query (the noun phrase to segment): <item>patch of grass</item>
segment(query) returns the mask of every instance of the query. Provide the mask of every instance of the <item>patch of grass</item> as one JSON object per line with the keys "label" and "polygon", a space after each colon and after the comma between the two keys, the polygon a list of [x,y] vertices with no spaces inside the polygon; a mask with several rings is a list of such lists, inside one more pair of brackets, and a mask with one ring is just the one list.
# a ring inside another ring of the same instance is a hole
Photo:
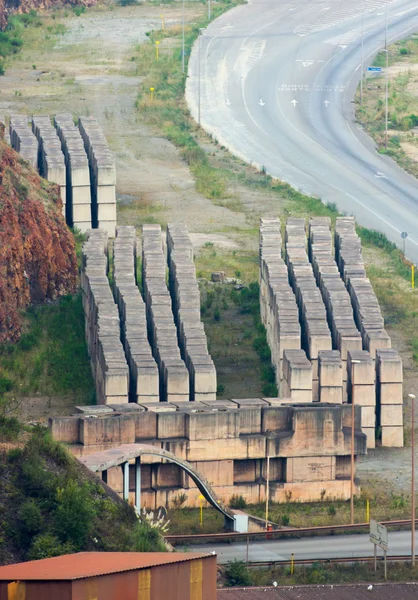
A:
{"label": "patch of grass", "polygon": [[26,28],[31,27],[40,27],[42,22],[36,11],[33,9],[27,13],[10,16],[6,27],[5,31],[0,31],[0,75],[5,75],[5,61],[7,57],[18,53],[24,43],[24,33]]}
{"label": "patch of grass", "polygon": [[0,369],[3,381],[8,380],[6,396],[21,397],[35,394],[53,396],[72,396],[76,401],[84,404],[94,403],[94,384],[91,373],[84,333],[84,316],[80,294],[73,297],[65,297],[53,304],[29,308],[24,319],[24,331],[19,341],[15,344],[4,344],[0,346]]}
{"label": "patch of grass", "polygon": [[203,512],[202,527],[200,524],[200,508],[173,508],[168,511],[167,519],[170,519],[168,535],[185,534],[212,533],[219,533],[224,531],[224,519],[222,514],[212,507],[203,508]]}

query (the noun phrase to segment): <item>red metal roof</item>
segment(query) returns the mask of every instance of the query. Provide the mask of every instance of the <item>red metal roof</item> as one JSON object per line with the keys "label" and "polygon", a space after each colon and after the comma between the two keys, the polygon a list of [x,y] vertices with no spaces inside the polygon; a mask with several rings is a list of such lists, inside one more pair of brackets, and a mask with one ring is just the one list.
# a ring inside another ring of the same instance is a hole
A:
{"label": "red metal roof", "polygon": [[282,587],[234,588],[217,589],[217,600],[418,600],[418,582],[407,583],[373,584],[371,590],[368,583],[347,585],[293,586]]}
{"label": "red metal roof", "polygon": [[185,562],[210,556],[211,554],[203,553],[157,552],[153,553],[127,552],[82,552],[80,553],[9,565],[0,567],[0,581],[72,580],[153,567],[156,566],[181,562]]}

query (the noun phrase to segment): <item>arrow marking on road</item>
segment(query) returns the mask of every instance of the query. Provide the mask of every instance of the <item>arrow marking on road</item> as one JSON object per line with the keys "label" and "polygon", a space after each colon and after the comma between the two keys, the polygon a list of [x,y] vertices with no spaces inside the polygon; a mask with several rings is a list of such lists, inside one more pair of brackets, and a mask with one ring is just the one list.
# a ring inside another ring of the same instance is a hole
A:
{"label": "arrow marking on road", "polygon": [[265,104],[265,102],[261,99],[260,99],[258,104],[261,106],[264,106]]}
{"label": "arrow marking on road", "polygon": [[290,102],[292,103],[294,107],[298,104],[298,101],[295,99],[294,99]]}
{"label": "arrow marking on road", "polygon": [[377,172],[375,175],[376,178],[383,178],[387,179],[387,176],[380,172]]}
{"label": "arrow marking on road", "polygon": [[226,26],[221,29],[223,30],[227,30],[235,27],[232,25],[226,25]]}
{"label": "arrow marking on road", "polygon": [[343,49],[344,49],[348,46],[346,45],[344,45],[340,44],[339,47]]}
{"label": "arrow marking on road", "polygon": [[327,108],[329,107],[327,106],[331,103],[327,100],[325,100],[324,103],[326,107]]}
{"label": "arrow marking on road", "polygon": [[230,106],[231,104],[230,100],[227,98],[226,101],[227,106]]}
{"label": "arrow marking on road", "polygon": [[314,63],[314,61],[310,60],[311,61],[306,61],[302,62],[303,67],[307,67],[313,65]]}

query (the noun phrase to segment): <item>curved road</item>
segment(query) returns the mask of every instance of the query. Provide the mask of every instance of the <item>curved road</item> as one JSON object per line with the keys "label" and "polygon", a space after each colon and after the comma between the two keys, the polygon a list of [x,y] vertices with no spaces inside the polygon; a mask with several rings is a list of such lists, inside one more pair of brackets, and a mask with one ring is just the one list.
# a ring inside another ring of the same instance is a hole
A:
{"label": "curved road", "polygon": [[[255,541],[249,543],[249,561],[275,561],[290,560],[293,552],[296,559],[315,560],[321,558],[337,558],[370,557],[374,555],[374,548],[369,539],[369,534],[361,534],[359,535],[340,535],[315,537],[296,540]],[[218,559],[218,563],[222,564],[234,560],[246,560],[246,543],[219,543],[188,546],[192,549],[197,552],[216,552]],[[393,556],[398,555],[411,555],[411,532],[405,531],[403,532],[389,532],[389,539],[388,554]],[[383,556],[383,551],[378,548],[377,552],[378,556]],[[418,541],[418,532],[415,540]]]}
{"label": "curved road", "polygon": [[[384,46],[386,0],[252,0],[247,4],[233,9],[210,24],[194,47],[190,60],[186,96],[192,115],[198,120],[199,61],[200,65],[200,124],[223,145],[240,157],[308,194],[318,196],[326,203],[335,203],[341,211],[355,215],[361,225],[382,231],[393,241],[401,245],[400,232],[408,231],[407,256],[418,262],[418,181],[398,167],[392,160],[377,153],[373,142],[354,122],[352,99],[360,79],[362,20],[364,33],[364,66],[371,64],[373,55]],[[418,3],[414,0],[388,0],[389,42],[409,35],[418,28]]]}

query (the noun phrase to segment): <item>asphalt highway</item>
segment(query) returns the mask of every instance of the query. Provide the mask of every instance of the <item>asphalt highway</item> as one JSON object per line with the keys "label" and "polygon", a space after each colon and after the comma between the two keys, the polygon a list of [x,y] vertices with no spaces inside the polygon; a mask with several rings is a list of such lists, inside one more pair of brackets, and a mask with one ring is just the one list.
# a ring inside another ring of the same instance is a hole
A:
{"label": "asphalt highway", "polygon": [[[248,4],[237,7],[211,23],[194,46],[190,60],[186,96],[192,114],[201,124],[216,140],[244,160],[287,182],[300,191],[319,197],[326,203],[335,203],[340,210],[355,215],[360,224],[383,232],[401,247],[401,232],[407,231],[406,255],[418,263],[418,181],[398,167],[389,157],[378,154],[372,141],[355,123],[353,97],[360,80],[363,30],[363,63],[365,68],[372,64],[374,55],[385,45],[386,0],[251,0]],[[418,3],[414,0],[388,0],[388,44],[418,31]]]}
{"label": "asphalt highway", "polygon": [[[295,559],[300,560],[304,559],[369,557],[374,555],[374,547],[369,540],[369,533],[359,535],[342,535],[307,538],[292,540],[253,541],[249,543],[249,551],[248,560],[253,562],[290,560],[292,552]],[[188,549],[194,552],[216,552],[218,559],[218,563],[225,563],[235,559],[246,560],[246,543],[215,543],[189,546]],[[389,532],[388,555],[410,555],[411,547],[411,532]],[[383,551],[377,548],[377,556],[383,556]],[[418,541],[418,533],[415,540]],[[176,549],[181,550],[180,545]]]}

